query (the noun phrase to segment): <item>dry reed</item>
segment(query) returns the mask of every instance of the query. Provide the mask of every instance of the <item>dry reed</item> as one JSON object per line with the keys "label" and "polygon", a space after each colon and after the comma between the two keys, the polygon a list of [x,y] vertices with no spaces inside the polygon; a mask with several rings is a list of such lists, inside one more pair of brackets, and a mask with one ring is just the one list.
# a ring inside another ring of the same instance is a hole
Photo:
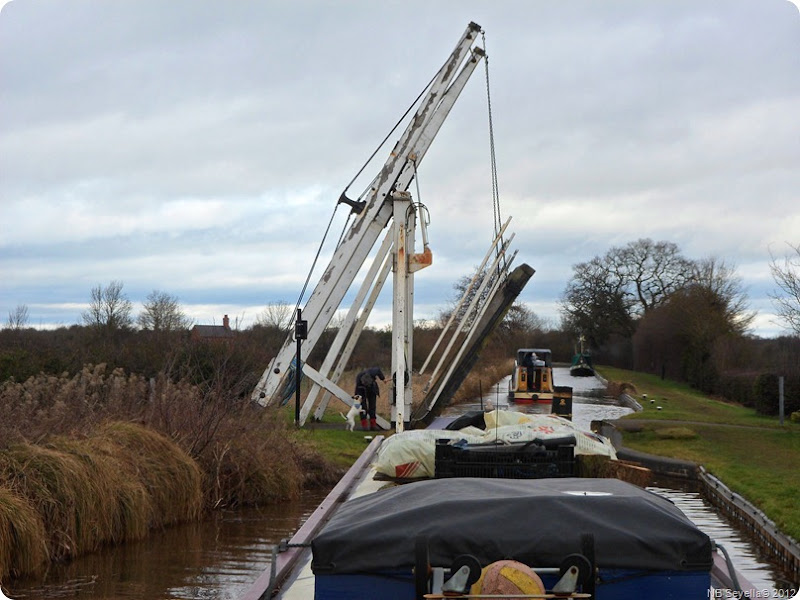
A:
{"label": "dry reed", "polygon": [[491,387],[511,373],[513,365],[513,359],[510,359],[500,364],[491,363],[480,363],[473,368],[470,372],[454,395],[453,402],[457,404],[463,402],[472,401],[488,394]]}
{"label": "dry reed", "polygon": [[216,446],[202,460],[209,461],[204,470],[213,474],[213,479],[207,487],[207,503],[213,507],[247,505],[259,505],[297,498],[304,487],[304,478],[295,458],[295,448],[284,427],[260,432],[246,432],[239,438],[230,440],[224,445]]}
{"label": "dry reed", "polygon": [[[96,448],[100,442],[95,432],[108,421],[125,421],[141,423],[165,435],[183,448],[202,469],[206,508],[250,504],[262,504],[296,497],[303,486],[326,480],[317,468],[308,475],[303,471],[309,466],[327,462],[317,453],[310,461],[305,456],[310,450],[295,448],[291,443],[291,435],[279,413],[253,406],[235,390],[229,388],[221,375],[199,386],[185,380],[174,381],[164,375],[149,380],[133,375],[126,376],[120,368],[109,372],[104,364],[88,365],[74,377],[39,375],[21,383],[7,382],[0,386],[0,412],[9,416],[0,423],[0,450],[13,442],[48,443],[54,436],[89,437]],[[128,489],[125,502],[132,511],[137,504],[134,500],[140,490]],[[161,456],[143,467],[153,471],[157,480]],[[152,508],[156,513],[175,504],[167,500]],[[174,522],[174,516],[164,514],[159,524]]]}
{"label": "dry reed", "polygon": [[21,382],[8,381],[0,385],[0,503],[0,578],[34,571],[40,562],[34,550],[55,561],[97,550],[101,545],[143,538],[151,529],[198,518],[204,510],[226,506],[263,504],[296,498],[304,487],[335,484],[331,477],[338,472],[325,457],[295,440],[280,410],[265,410],[250,403],[239,384],[232,389],[221,372],[199,385],[185,380],[175,381],[163,374],[150,380],[102,365],[88,365],[75,376],[40,375]]}
{"label": "dry reed", "polygon": [[7,576],[18,577],[41,572],[48,560],[45,526],[41,517],[34,509],[27,500],[0,486],[0,581]]}
{"label": "dry reed", "polygon": [[[26,443],[17,444],[0,453],[0,488],[5,496],[16,500],[17,510],[7,513],[11,529],[29,532],[25,545],[18,544],[9,536],[0,537],[0,556],[7,557],[3,573],[11,574],[23,570],[17,564],[32,572],[37,571],[31,548],[45,548],[50,560],[63,560],[99,549],[102,545],[143,538],[151,528],[194,519],[200,515],[203,498],[201,486],[202,474],[190,457],[175,444],[160,434],[130,423],[111,423],[99,429],[96,435],[83,439],[56,438],[45,446]],[[40,528],[32,528],[30,523],[40,523]]]}
{"label": "dry reed", "polygon": [[196,519],[200,516],[203,501],[202,474],[194,460],[176,444],[161,434],[133,423],[115,422],[103,426],[91,442],[99,449],[117,460],[129,476],[135,476],[140,480],[151,500],[153,507],[150,527],[158,527]]}
{"label": "dry reed", "polygon": [[632,396],[637,394],[636,387],[631,383],[627,382],[609,381],[607,385],[607,394],[612,397],[617,397],[623,394],[627,394]]}

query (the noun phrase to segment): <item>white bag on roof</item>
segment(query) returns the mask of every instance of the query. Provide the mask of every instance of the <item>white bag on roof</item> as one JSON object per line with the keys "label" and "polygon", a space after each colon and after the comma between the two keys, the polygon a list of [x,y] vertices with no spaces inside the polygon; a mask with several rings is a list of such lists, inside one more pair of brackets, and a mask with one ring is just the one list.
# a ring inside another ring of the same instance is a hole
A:
{"label": "white bag on roof", "polygon": [[435,472],[435,447],[437,439],[459,440],[464,439],[469,443],[478,443],[482,441],[482,437],[458,431],[442,430],[412,430],[395,434],[386,439],[382,444],[374,465],[377,472],[392,478],[404,479],[433,477]]}
{"label": "white bag on roof", "polygon": [[514,411],[507,411],[496,409],[495,410],[484,413],[484,419],[487,431],[496,427],[500,427],[510,425],[518,425],[524,423],[529,422],[531,417],[536,416]]}
{"label": "white bag on roof", "polygon": [[484,441],[499,439],[510,442],[521,441],[529,441],[537,438],[542,440],[563,438],[569,436],[574,436],[576,441],[575,450],[575,455],[597,455],[608,456],[616,460],[616,451],[608,439],[591,432],[587,432],[580,429],[570,420],[551,414],[527,414],[510,411],[502,411],[496,410],[484,415],[487,426],[486,432],[483,437]]}
{"label": "white bag on roof", "polygon": [[470,444],[491,442],[498,439],[509,442],[522,442],[538,439],[543,440],[563,438],[573,436],[575,440],[575,455],[602,455],[616,459],[615,449],[608,439],[593,433],[580,430],[571,421],[555,415],[545,414],[526,414],[513,411],[494,411],[485,413],[486,431],[473,426],[467,427],[459,431],[445,430],[414,430],[402,432],[389,437],[382,444],[374,465],[377,472],[390,478],[407,479],[435,477],[435,448],[437,439],[464,440]]}

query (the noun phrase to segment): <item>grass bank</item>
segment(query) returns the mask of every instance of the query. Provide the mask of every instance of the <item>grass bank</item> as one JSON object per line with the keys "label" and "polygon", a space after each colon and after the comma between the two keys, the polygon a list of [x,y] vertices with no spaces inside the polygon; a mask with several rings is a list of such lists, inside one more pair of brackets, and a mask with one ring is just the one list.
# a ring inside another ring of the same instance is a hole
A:
{"label": "grass bank", "polygon": [[787,535],[800,541],[800,465],[800,425],[786,418],[781,426],[778,418],[759,415],[754,410],[717,398],[711,398],[685,385],[661,379],[655,376],[607,367],[598,367],[598,372],[613,384],[627,383],[634,387],[630,393],[642,404],[644,411],[623,417],[623,440],[627,447],[652,454],[688,460],[702,465],[732,489],[760,508]]}

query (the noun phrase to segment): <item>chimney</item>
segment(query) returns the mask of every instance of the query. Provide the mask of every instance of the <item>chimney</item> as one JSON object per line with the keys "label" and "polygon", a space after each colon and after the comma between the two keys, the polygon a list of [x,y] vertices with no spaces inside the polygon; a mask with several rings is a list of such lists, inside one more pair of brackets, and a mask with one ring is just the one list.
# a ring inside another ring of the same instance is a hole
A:
{"label": "chimney", "polygon": [[227,314],[225,314],[223,318],[223,327],[226,329],[230,329],[229,322],[229,318]]}

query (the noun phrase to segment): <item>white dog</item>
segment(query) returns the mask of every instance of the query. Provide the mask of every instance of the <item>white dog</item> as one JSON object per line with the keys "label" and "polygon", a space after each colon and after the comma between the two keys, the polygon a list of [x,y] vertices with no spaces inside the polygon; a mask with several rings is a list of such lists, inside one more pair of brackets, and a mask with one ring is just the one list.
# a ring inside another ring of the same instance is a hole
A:
{"label": "white dog", "polygon": [[356,418],[360,418],[360,414],[362,410],[361,400],[361,396],[357,395],[353,397],[353,403],[346,416],[345,414],[339,413],[347,422],[346,428],[350,431],[354,431]]}

